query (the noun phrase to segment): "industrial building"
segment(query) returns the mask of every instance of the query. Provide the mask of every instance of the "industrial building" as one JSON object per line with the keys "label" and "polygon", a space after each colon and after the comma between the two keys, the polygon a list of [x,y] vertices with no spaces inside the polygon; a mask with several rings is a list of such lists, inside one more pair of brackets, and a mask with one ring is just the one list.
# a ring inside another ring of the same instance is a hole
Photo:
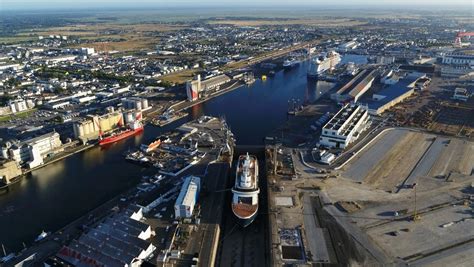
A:
{"label": "industrial building", "polygon": [[85,118],[83,120],[74,122],[73,126],[74,134],[75,138],[82,140],[84,142],[97,139],[99,135],[129,124],[134,122],[136,120],[141,120],[142,116],[142,112],[140,111],[131,110],[123,113],[120,111],[109,112],[109,113],[102,115],[89,115]]}
{"label": "industrial building", "polygon": [[2,160],[0,163],[0,184],[3,184],[8,185],[12,179],[21,175],[22,173],[21,169],[17,162],[13,160]]}
{"label": "industrial building", "polygon": [[92,95],[88,96],[86,96],[76,97],[72,99],[72,103],[73,102],[77,104],[81,104],[90,102],[96,100],[96,96]]}
{"label": "industrial building", "polygon": [[455,90],[452,98],[455,100],[458,100],[466,102],[470,98],[471,94],[469,92],[466,88],[455,88]]}
{"label": "industrial building", "polygon": [[442,62],[444,64],[465,65],[474,66],[474,55],[462,54],[448,54],[444,56],[443,55]]}
{"label": "industrial building", "polygon": [[339,45],[337,50],[340,52],[347,52],[351,50],[355,49],[360,45],[354,40]]}
{"label": "industrial building", "polygon": [[157,248],[151,244],[152,231],[150,226],[140,221],[143,217],[140,207],[132,205],[102,222],[95,227],[90,229],[68,245],[63,247],[56,256],[71,263],[76,266],[140,266],[143,261],[149,259]]}
{"label": "industrial building", "polygon": [[205,92],[215,90],[219,90],[220,86],[232,80],[231,78],[224,74],[221,75],[215,76],[205,80],[201,80],[201,76],[197,75],[196,79],[187,82],[186,87],[187,96],[189,101],[194,101],[198,99]]}
{"label": "industrial building", "polygon": [[450,78],[456,78],[465,75],[470,75],[474,73],[474,55],[471,55],[460,53],[456,54],[448,54],[443,56],[442,61],[441,69],[440,71],[441,77]]}
{"label": "industrial building", "polygon": [[386,85],[392,85],[398,82],[400,78],[393,70],[390,69],[383,72],[380,77],[380,83]]}
{"label": "industrial building", "polygon": [[93,55],[95,53],[95,49],[94,48],[86,47],[82,47],[80,50],[81,54],[86,55]]}
{"label": "industrial building", "polygon": [[376,64],[385,65],[389,65],[394,63],[395,61],[395,57],[391,56],[377,56],[376,59]]}
{"label": "industrial building", "polygon": [[44,158],[48,156],[56,153],[62,151],[62,143],[60,139],[60,135],[56,132],[52,132],[47,134],[30,139],[19,142],[6,142],[1,149],[2,157],[6,159],[12,159],[17,163],[21,165],[25,165],[30,168],[33,168],[43,164],[44,162]]}
{"label": "industrial building", "polygon": [[369,117],[367,107],[351,103],[352,104],[347,104],[336,113],[323,127],[321,131],[320,142],[321,145],[332,148],[346,148],[351,143],[358,139],[361,133],[368,127]]}
{"label": "industrial building", "polygon": [[369,113],[373,115],[380,115],[386,110],[392,107],[405,99],[413,94],[415,90],[418,81],[423,78],[427,78],[425,73],[411,73],[402,79],[398,82],[380,91],[373,95],[372,100],[368,104],[369,109]]}
{"label": "industrial building", "polygon": [[193,176],[187,176],[181,188],[181,190],[176,200],[174,208],[175,208],[175,218],[189,218],[192,216],[196,203],[197,203],[200,190],[200,178]]}
{"label": "industrial building", "polygon": [[354,78],[342,87],[335,93],[331,94],[331,99],[339,103],[357,102],[370,88],[378,73],[377,69],[371,70],[366,69],[360,71]]}
{"label": "industrial building", "polygon": [[145,110],[147,110],[151,108],[151,106],[149,106],[148,100],[145,98],[133,97],[129,97],[131,98],[125,98],[121,99],[122,104],[125,109]]}
{"label": "industrial building", "polygon": [[29,109],[34,108],[35,104],[31,100],[27,100],[19,98],[18,99],[10,100],[7,107],[8,109],[6,113],[15,113],[25,111]]}
{"label": "industrial building", "polygon": [[445,64],[440,66],[440,73],[441,77],[446,78],[458,78],[465,75],[474,75],[474,70],[471,66],[467,65],[449,65]]}

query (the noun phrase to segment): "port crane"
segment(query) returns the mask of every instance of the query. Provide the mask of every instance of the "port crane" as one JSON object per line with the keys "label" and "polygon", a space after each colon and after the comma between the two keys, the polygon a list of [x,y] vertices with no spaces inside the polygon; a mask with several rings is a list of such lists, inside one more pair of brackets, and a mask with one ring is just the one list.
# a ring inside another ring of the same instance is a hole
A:
{"label": "port crane", "polygon": [[458,32],[455,38],[454,45],[456,47],[462,47],[462,38],[465,37],[474,37],[474,32]]}

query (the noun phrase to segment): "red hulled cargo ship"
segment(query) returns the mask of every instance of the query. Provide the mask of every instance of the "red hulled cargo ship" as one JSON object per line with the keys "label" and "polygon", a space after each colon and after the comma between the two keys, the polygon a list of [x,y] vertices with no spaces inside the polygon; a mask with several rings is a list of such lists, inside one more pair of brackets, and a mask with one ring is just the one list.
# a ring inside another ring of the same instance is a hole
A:
{"label": "red hulled cargo ship", "polygon": [[[108,136],[104,137],[100,134],[99,141],[99,145],[102,146],[112,144],[121,140],[135,135],[143,131],[144,129],[143,125],[141,122],[141,113],[133,122],[129,123],[129,127],[125,129],[118,132],[116,132]],[[122,119],[119,123],[119,124],[123,124]]]}

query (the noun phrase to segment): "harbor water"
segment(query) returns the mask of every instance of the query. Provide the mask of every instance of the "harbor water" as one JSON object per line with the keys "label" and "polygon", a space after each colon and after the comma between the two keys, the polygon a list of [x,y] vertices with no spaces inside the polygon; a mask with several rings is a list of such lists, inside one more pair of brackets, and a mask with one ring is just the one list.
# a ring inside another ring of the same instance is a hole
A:
{"label": "harbor water", "polygon": [[188,116],[162,128],[147,124],[143,133],[105,148],[95,147],[34,171],[20,182],[12,186],[8,192],[0,194],[0,243],[4,244],[9,252],[21,250],[23,242],[28,246],[42,230],[55,231],[112,198],[137,184],[145,169],[126,162],[123,153],[153,139],[183,123],[204,115],[224,117],[234,134],[238,145],[261,145],[265,136],[280,126],[287,120],[288,100],[297,99],[302,103],[314,102],[332,88],[333,84],[325,82],[308,81],[306,77],[308,62],[304,62],[291,70],[280,71],[265,81],[259,79],[252,85],[242,87],[190,108]]}

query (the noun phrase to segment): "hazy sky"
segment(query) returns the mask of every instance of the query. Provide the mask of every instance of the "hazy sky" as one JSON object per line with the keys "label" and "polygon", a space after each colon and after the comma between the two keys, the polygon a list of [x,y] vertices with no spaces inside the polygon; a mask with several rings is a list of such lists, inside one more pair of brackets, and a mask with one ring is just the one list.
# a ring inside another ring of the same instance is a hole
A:
{"label": "hazy sky", "polygon": [[473,6],[474,0],[0,0],[0,7],[7,8],[23,9],[38,8],[58,8],[79,7],[83,8],[92,7],[134,7],[138,8],[141,6],[184,6],[215,5],[221,6],[230,5],[268,5],[272,6],[281,5],[323,5],[327,6],[334,5],[342,6],[347,5],[372,5],[376,6],[393,5],[469,5]]}

